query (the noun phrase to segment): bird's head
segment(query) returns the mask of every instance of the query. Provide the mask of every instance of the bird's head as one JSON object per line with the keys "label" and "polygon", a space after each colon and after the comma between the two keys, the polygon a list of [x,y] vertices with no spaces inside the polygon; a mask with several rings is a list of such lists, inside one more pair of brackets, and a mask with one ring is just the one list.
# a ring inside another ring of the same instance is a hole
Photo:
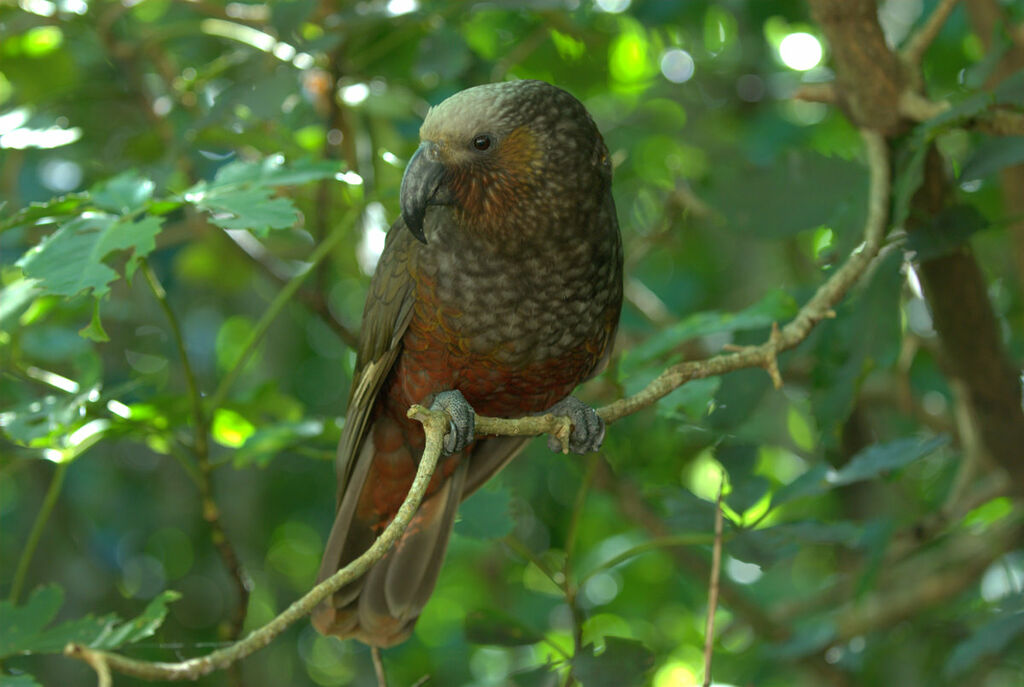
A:
{"label": "bird's head", "polygon": [[601,184],[606,188],[610,178],[607,150],[588,112],[574,96],[545,82],[528,80],[483,85],[458,92],[430,110],[420,130],[421,144],[405,169],[400,194],[402,214],[408,229],[425,244],[424,220],[429,206],[451,206],[460,225],[485,230],[503,226],[525,226],[540,220],[531,214],[550,213],[579,197],[600,197]]}

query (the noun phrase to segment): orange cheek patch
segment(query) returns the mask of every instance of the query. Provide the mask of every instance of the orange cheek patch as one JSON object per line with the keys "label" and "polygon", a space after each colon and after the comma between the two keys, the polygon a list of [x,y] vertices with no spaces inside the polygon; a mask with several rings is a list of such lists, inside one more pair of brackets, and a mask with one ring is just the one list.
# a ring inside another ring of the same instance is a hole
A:
{"label": "orange cheek patch", "polygon": [[474,224],[488,225],[506,216],[513,207],[516,201],[532,183],[532,178],[537,172],[534,165],[539,158],[539,148],[534,137],[526,127],[519,127],[501,141],[491,155],[474,164],[465,165],[453,175],[452,187],[466,220]]}

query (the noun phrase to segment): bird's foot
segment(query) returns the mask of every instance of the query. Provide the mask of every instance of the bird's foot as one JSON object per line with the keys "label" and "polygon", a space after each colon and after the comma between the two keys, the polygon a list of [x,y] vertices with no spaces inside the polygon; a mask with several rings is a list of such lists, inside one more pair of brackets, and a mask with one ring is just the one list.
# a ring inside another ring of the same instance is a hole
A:
{"label": "bird's foot", "polygon": [[431,411],[442,411],[447,413],[450,419],[449,430],[446,434],[443,441],[443,452],[445,456],[461,451],[474,440],[475,432],[475,412],[459,390],[450,390],[437,393],[431,406]]}
{"label": "bird's foot", "polygon": [[[573,396],[569,396],[550,408],[546,412],[557,417],[566,417],[572,424],[567,443],[569,451],[578,454],[585,454],[597,451],[602,444],[605,434],[605,423],[595,410]],[[565,452],[565,443],[555,436],[551,436],[548,440],[548,446],[552,451]]]}

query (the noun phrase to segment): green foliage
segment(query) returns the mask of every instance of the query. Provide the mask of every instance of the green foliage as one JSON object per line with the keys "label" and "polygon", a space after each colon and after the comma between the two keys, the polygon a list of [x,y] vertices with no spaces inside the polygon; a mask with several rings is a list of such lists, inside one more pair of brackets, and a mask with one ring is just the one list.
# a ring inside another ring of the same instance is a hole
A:
{"label": "green foliage", "polygon": [[[639,391],[671,365],[766,341],[773,324],[784,325],[861,242],[868,180],[860,136],[838,107],[789,99],[795,88],[833,78],[823,65],[802,72],[786,66],[780,46],[794,31],[825,39],[804,3],[620,2],[549,4],[418,2],[174,3],[17,3],[0,7],[0,561],[0,659],[0,687],[79,684],[87,668],[54,656],[69,640],[161,662],[202,654],[232,631],[241,585],[251,588],[243,634],[263,624],[312,585],[334,513],[334,459],[355,357],[351,349],[382,231],[398,214],[398,188],[426,108],[468,85],[507,78],[547,78],[584,100],[610,149],[628,280],[618,341],[607,372],[578,392],[597,406]],[[924,92],[951,105],[894,140],[892,226],[887,252],[798,347],[781,355],[782,391],[758,368],[689,382],[648,408],[610,425],[601,455],[592,462],[549,453],[539,440],[463,504],[435,594],[409,641],[384,653],[391,684],[488,685],[699,685],[715,497],[724,478],[724,551],[713,677],[721,685],[916,684],[1019,684],[1022,660],[1018,543],[1019,503],[997,491],[987,461],[975,463],[969,411],[985,408],[952,377],[913,266],[970,245],[984,270],[1001,337],[1016,362],[1024,351],[1024,307],[1012,245],[1019,216],[999,176],[1024,159],[1023,139],[982,133],[995,114],[1024,110],[1024,72],[1006,73],[1000,63],[1014,48],[1008,30],[978,37],[958,8],[926,54]],[[244,685],[374,685],[372,665],[363,647],[319,637],[302,621],[240,666]],[[942,212],[923,220],[913,206],[933,143],[952,175]],[[896,43],[937,4],[889,2],[881,20]],[[949,596],[908,602],[959,573],[968,576]],[[966,542],[983,542],[969,565],[957,558]],[[882,620],[846,629],[875,608]],[[233,548],[240,574],[222,558],[224,544]],[[199,684],[226,684],[219,672]],[[999,3],[1014,22],[1021,10]]]}
{"label": "green foliage", "polygon": [[7,601],[0,601],[0,614],[5,620],[0,632],[0,659],[26,653],[61,653],[68,643],[82,644],[93,649],[110,650],[152,636],[164,621],[168,611],[167,604],[180,598],[180,593],[169,590],[162,592],[150,602],[138,617],[126,622],[113,613],[98,617],[90,615],[49,627],[63,603],[64,591],[56,584],[35,589],[24,605],[17,606]]}

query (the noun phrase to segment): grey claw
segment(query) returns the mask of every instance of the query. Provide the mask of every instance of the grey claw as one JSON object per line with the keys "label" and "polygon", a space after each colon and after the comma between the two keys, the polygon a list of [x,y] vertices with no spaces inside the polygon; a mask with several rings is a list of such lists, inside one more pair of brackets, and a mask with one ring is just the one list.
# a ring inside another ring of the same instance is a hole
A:
{"label": "grey claw", "polygon": [[461,451],[474,440],[475,432],[475,413],[459,390],[450,390],[436,394],[430,410],[447,412],[450,418],[449,430],[443,441],[443,451],[446,456]]}
{"label": "grey claw", "polygon": [[[566,417],[571,421],[572,425],[569,441],[569,450],[577,454],[584,454],[597,451],[602,444],[605,434],[605,423],[594,409],[575,398],[570,396],[551,407],[547,412],[555,416]],[[554,451],[562,451],[558,440],[551,436],[548,441],[548,446]]]}

